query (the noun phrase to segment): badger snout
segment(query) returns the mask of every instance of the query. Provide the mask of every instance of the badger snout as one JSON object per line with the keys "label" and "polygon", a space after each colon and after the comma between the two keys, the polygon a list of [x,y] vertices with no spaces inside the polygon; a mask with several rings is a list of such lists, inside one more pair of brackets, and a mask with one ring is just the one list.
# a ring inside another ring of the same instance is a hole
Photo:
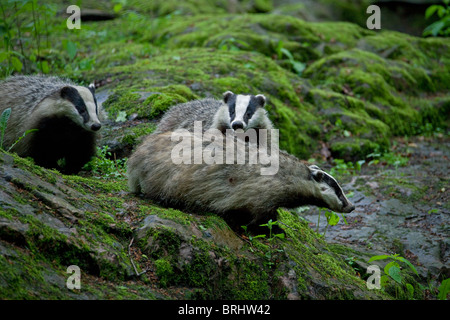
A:
{"label": "badger snout", "polygon": [[244,129],[244,123],[240,121],[237,121],[233,122],[231,126],[233,130],[242,129]]}
{"label": "badger snout", "polygon": [[92,131],[97,131],[101,128],[101,124],[99,123],[95,123],[93,124],[92,124],[90,128],[91,128]]}
{"label": "badger snout", "polygon": [[348,203],[347,205],[343,207],[342,211],[344,212],[342,213],[348,213],[352,212],[355,208],[355,205],[349,202]]}

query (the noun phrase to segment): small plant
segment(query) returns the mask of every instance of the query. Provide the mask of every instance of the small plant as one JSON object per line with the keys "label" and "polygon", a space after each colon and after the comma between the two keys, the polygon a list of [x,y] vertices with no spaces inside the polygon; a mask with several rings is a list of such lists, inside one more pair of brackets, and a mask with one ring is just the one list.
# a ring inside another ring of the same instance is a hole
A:
{"label": "small plant", "polygon": [[349,257],[347,257],[344,259],[347,264],[358,274],[359,274],[359,268],[355,261],[357,259],[353,256]]}
{"label": "small plant", "polygon": [[245,51],[245,49],[248,49],[249,45],[244,41],[230,37],[231,38],[227,38],[221,41],[218,46],[220,50],[233,51],[240,51],[242,47]]}
{"label": "small plant", "polygon": [[109,146],[104,146],[101,148],[97,146],[97,155],[90,160],[82,169],[90,171],[99,178],[126,178],[126,159],[115,159],[115,153],[114,155],[114,159],[111,159],[113,156],[109,150]]}
{"label": "small plant", "polygon": [[[389,259],[393,260],[387,264],[384,268],[384,272],[385,274],[381,277],[380,281],[382,286],[386,287],[389,278],[393,280],[400,285],[405,285],[407,296],[410,298],[412,298],[414,294],[414,287],[409,283],[403,283],[404,276],[402,275],[400,263],[405,263],[417,276],[418,273],[415,267],[406,259],[402,257],[397,254],[392,255],[379,255],[371,257],[368,262],[372,262],[372,261]],[[398,288],[396,287],[396,296],[398,296]]]}
{"label": "small plant", "polygon": [[423,124],[417,123],[413,123],[411,124],[412,128],[412,131],[413,135],[421,135],[427,137],[439,137],[445,135],[446,133],[444,129],[438,126],[432,124],[432,123],[427,122]]}
{"label": "small plant", "polygon": [[333,162],[335,166],[330,170],[330,174],[334,176],[335,175],[342,175],[340,176],[356,174],[361,172],[362,165],[366,162],[365,160],[361,160],[354,162],[355,163],[348,161],[347,163],[345,160],[341,159],[333,159]]}
{"label": "small plant", "polygon": [[[261,224],[260,227],[267,227],[269,230],[269,235],[267,239],[268,243],[268,249],[265,253],[265,257],[267,260],[266,265],[271,269],[275,264],[274,260],[276,254],[285,251],[281,249],[276,249],[273,243],[276,239],[285,239],[285,233],[273,234],[273,227],[278,225],[278,221],[274,221],[273,222],[271,218],[266,224]],[[250,241],[252,241],[257,238],[266,239],[266,234],[262,234],[254,236],[247,235],[247,226],[241,226],[246,234]]]}
{"label": "small plant", "polygon": [[3,42],[5,50],[0,55],[0,70],[3,75],[7,76],[14,72],[19,72],[28,73],[38,71],[44,73],[49,73],[50,69],[48,61],[43,58],[43,51],[50,49],[49,36],[51,32],[48,21],[56,14],[56,6],[39,2],[36,0],[11,0],[0,3],[0,33],[2,33],[4,40]]}
{"label": "small plant", "polygon": [[6,108],[2,113],[0,117],[0,149],[4,149],[3,145],[4,137],[7,125],[11,112],[11,108]]}
{"label": "small plant", "polygon": [[269,250],[264,254],[268,261],[267,264],[271,269],[275,264],[274,259],[275,258],[275,254],[284,251],[281,249],[275,249],[273,243],[275,239],[282,239],[286,238],[284,233],[274,234],[272,233],[273,229],[273,226],[278,225],[278,221],[272,221],[272,219],[271,218],[268,222],[268,223],[260,225],[260,226],[269,228],[269,236],[267,240],[268,240],[269,244]]}
{"label": "small plant", "polygon": [[438,287],[439,292],[438,297],[439,300],[446,300],[447,298],[447,296],[450,292],[450,278],[447,279],[442,281],[442,282],[439,288]]}
{"label": "small plant", "polygon": [[279,60],[283,58],[283,56],[286,56],[290,65],[297,75],[301,76],[301,75],[304,70],[306,66],[306,64],[302,62],[295,60],[291,52],[287,49],[282,46],[284,46],[282,41],[280,40],[277,45],[275,49],[277,54],[277,57]]}
{"label": "small plant", "polygon": [[[323,234],[322,237],[325,237],[326,233],[327,230],[330,225],[332,226],[337,225],[340,220],[340,217],[333,211],[329,210],[325,208],[319,208],[319,213],[317,226],[316,233],[320,232],[319,231],[320,220],[322,212],[323,211],[327,220],[327,226],[326,226]],[[345,224],[348,224],[345,218],[344,214],[342,214],[342,218]]]}
{"label": "small plant", "polygon": [[405,157],[398,153],[390,152],[382,153],[378,152],[374,152],[367,155],[366,158],[371,159],[368,163],[369,166],[374,164],[375,165],[379,163],[390,165],[395,167],[395,170],[397,173],[398,167],[406,166],[408,164],[409,158]]}
{"label": "small plant", "polygon": [[425,28],[423,32],[423,36],[441,36],[445,37],[450,36],[450,0],[443,0],[443,5],[430,5],[425,12],[425,18],[428,19],[436,14],[439,19]]}
{"label": "small plant", "polygon": [[[0,116],[0,149],[5,150],[3,145],[5,132],[6,131],[7,123],[8,123],[11,112],[11,108],[8,108],[4,110]],[[31,129],[26,131],[25,131],[23,135],[16,140],[16,141],[5,151],[10,152],[14,146],[29,134],[29,133],[37,131],[37,129]]]}

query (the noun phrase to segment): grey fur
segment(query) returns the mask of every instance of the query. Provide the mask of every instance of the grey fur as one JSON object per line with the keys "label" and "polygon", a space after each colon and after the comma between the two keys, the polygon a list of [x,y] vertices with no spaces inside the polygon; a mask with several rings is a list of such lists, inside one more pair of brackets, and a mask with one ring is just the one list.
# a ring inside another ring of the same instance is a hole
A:
{"label": "grey fur", "polygon": [[191,101],[171,107],[164,115],[160,121],[154,133],[157,134],[170,131],[174,131],[177,129],[187,129],[191,131],[193,130],[193,125],[194,121],[202,121],[203,130],[210,128],[213,123],[214,115],[220,107],[224,106],[223,102],[219,100],[208,98],[204,99]]}
{"label": "grey fur", "polygon": [[[74,128],[80,128],[75,132],[88,136],[89,145],[83,146],[77,151],[91,153],[95,146],[96,130],[101,126],[98,116],[92,109],[95,104],[94,94],[85,87],[81,87],[69,80],[53,76],[14,76],[0,82],[0,115],[6,108],[11,108],[11,114],[6,129],[4,140],[4,147],[8,148],[28,130],[42,127],[43,123],[49,119],[53,119],[58,123],[59,119],[64,119],[65,123],[73,124]],[[36,139],[39,135],[39,131],[28,135],[13,147],[12,151],[21,156],[30,156],[35,158],[45,157],[37,154],[33,149],[33,144],[37,143]],[[85,104],[88,115],[85,115],[86,120],[79,114],[75,106],[69,100],[62,97],[63,88],[78,92],[78,95]],[[71,133],[62,130],[54,132],[55,138],[59,135],[61,145],[51,145],[52,150],[65,147],[64,135]],[[43,161],[51,167],[55,167],[56,160]],[[51,133],[50,123],[46,128],[46,134]],[[79,170],[79,163],[71,171]],[[97,110],[101,115],[100,105]],[[41,140],[40,144],[45,145]]]}
{"label": "grey fur", "polygon": [[[239,219],[245,214],[249,215],[248,223],[255,224],[262,221],[267,222],[268,218],[276,218],[276,211],[278,207],[295,208],[302,205],[310,204],[328,208],[340,212],[350,212],[355,208],[345,196],[338,201],[331,202],[324,198],[322,191],[323,183],[316,181],[313,175],[313,169],[317,178],[317,168],[310,169],[304,162],[280,149],[279,168],[277,174],[270,176],[260,175],[261,164],[226,165],[228,164],[173,164],[171,157],[172,148],[179,142],[171,142],[171,132],[161,134],[148,136],[128,160],[128,171],[129,187],[132,193],[142,193],[147,197],[166,205],[204,212],[213,212],[220,215],[229,216],[232,220]],[[203,146],[211,145],[210,141],[204,141]],[[234,143],[246,143],[238,138]]]}

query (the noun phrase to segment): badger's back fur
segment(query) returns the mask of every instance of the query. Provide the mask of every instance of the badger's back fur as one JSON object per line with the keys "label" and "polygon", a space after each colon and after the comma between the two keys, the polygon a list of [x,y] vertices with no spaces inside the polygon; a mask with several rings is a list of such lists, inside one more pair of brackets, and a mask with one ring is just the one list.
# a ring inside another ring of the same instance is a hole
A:
{"label": "badger's back fur", "polygon": [[192,131],[193,129],[194,121],[201,121],[203,129],[206,130],[212,126],[216,112],[224,105],[223,101],[210,98],[191,101],[173,106],[167,111],[161,119],[154,133],[157,134],[170,131],[174,131],[177,129],[186,129]]}
{"label": "badger's back fur", "polygon": [[[32,157],[38,165],[49,168],[57,168],[66,173],[76,173],[96,153],[96,145],[97,131],[101,126],[98,117],[99,111],[94,94],[92,89],[79,86],[70,81],[51,76],[15,76],[0,82],[0,115],[6,108],[11,108],[11,113],[6,128],[3,146],[6,150],[22,137],[26,131],[33,129],[38,130],[28,134],[13,147],[12,151],[23,157]],[[62,168],[58,163],[59,159],[66,163]]]}
{"label": "badger's back fur", "polygon": [[[280,150],[279,157],[279,171],[274,175],[260,175],[261,164],[244,164],[240,165],[224,164],[173,164],[171,156],[172,149],[177,144],[170,139],[172,132],[162,134],[148,136],[128,160],[128,177],[130,190],[135,193],[142,193],[147,197],[168,206],[193,210],[197,212],[212,212],[223,216],[236,227],[246,223],[255,224],[267,222],[269,218],[276,219],[276,211],[278,207],[295,208],[302,205],[310,204],[330,208],[335,211],[346,212],[353,210],[353,206],[345,196],[339,186],[335,196],[327,194],[331,188],[324,192],[324,177],[332,177],[316,168],[310,169],[306,164],[290,154]],[[211,145],[211,141],[203,141],[203,146]],[[246,143],[238,138],[234,143]]]}

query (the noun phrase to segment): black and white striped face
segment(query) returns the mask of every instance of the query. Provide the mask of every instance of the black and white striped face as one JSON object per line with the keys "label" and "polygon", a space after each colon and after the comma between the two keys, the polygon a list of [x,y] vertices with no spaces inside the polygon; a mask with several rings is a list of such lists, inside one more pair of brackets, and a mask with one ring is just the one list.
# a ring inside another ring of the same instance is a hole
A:
{"label": "black and white striped face", "polygon": [[83,126],[86,130],[95,132],[101,128],[101,124],[98,117],[99,112],[96,98],[95,97],[95,90],[92,84],[88,87],[76,86],[68,86],[61,89],[60,93],[61,97],[69,102],[72,108],[68,116],[74,121],[79,124]]}
{"label": "black and white striped face", "polygon": [[311,172],[312,178],[317,182],[321,198],[328,208],[334,211],[344,213],[348,213],[354,210],[355,206],[348,200],[339,184],[332,176],[327,173],[323,171],[316,165],[310,165],[309,168]]}
{"label": "black and white striped face", "polygon": [[233,130],[241,129],[245,130],[254,114],[261,108],[263,108],[266,102],[266,99],[264,95],[259,94],[255,96],[251,95],[247,95],[235,94],[230,91],[224,92],[223,98],[224,102],[228,105],[229,114],[230,118],[230,125]]}

